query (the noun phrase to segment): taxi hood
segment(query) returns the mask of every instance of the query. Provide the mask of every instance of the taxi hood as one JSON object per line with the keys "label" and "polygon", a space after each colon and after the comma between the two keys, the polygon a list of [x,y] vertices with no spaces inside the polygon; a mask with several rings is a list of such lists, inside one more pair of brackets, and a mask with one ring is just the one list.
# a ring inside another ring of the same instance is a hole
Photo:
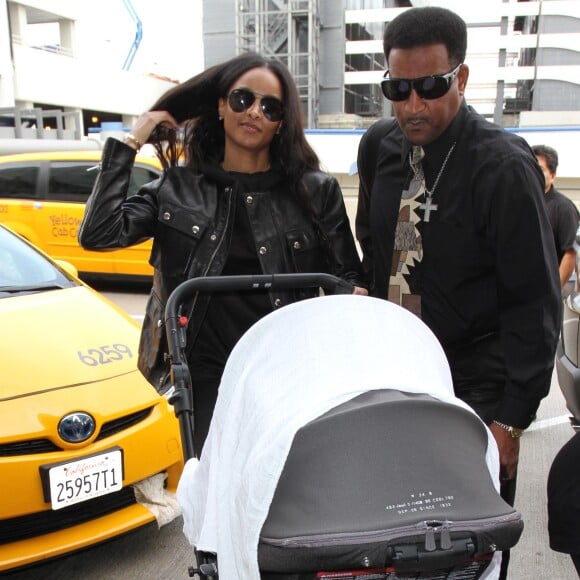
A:
{"label": "taxi hood", "polygon": [[84,286],[20,295],[0,299],[0,317],[2,321],[2,332],[0,336],[0,351],[2,355],[0,362],[0,401],[51,390],[99,382],[125,374],[134,373],[137,363],[137,352],[140,328],[131,318],[99,294]]}

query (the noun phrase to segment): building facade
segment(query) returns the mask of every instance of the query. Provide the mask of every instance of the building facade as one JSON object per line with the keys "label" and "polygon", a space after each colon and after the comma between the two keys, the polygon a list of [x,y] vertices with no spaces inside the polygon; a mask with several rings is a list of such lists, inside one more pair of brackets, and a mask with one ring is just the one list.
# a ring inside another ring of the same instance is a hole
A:
{"label": "building facade", "polygon": [[[199,68],[220,62],[244,51],[253,50],[278,58],[287,64],[298,84],[308,128],[365,128],[377,118],[390,115],[390,105],[383,97],[378,84],[386,68],[381,39],[386,23],[411,6],[440,5],[456,10],[468,24],[468,51],[466,61],[471,69],[466,98],[480,113],[506,127],[580,125],[580,0],[488,0],[481,2],[455,0],[168,0],[153,12],[153,20],[170,22],[161,35],[140,21],[149,0],[109,0],[97,3],[68,0],[0,0],[0,129],[5,109],[35,110],[31,123],[37,127],[38,110],[48,111],[43,120],[44,126],[59,130],[59,122],[51,111],[60,111],[67,130],[85,134],[105,121],[115,121],[129,127],[137,114],[150,107],[157,97],[174,84],[172,72],[136,70],[135,65],[143,51],[143,41],[150,42],[154,52],[160,54],[172,46],[171,60],[190,72],[175,78],[182,80],[196,73],[192,56],[202,51],[205,57]],[[97,46],[87,40],[89,30],[100,28],[108,41]],[[36,28],[53,26],[54,41],[37,41]],[[202,19],[192,7],[201,6]],[[203,50],[194,47],[197,41]]]}
{"label": "building facade", "polygon": [[[140,58],[145,42],[155,43],[155,35],[150,24],[144,27],[141,19],[143,6],[136,11],[131,0],[105,0],[101,2],[79,2],[75,0],[0,0],[0,137],[62,138],[77,138],[107,122],[130,127],[136,115],[149,108],[159,95],[175,85],[175,81],[158,73],[148,63],[141,66]],[[167,9],[175,20],[175,7],[180,7],[185,19],[189,5],[198,0],[166,0]],[[184,41],[178,45],[185,54],[189,49],[188,39],[183,35]],[[158,37],[160,51],[167,39]],[[169,32],[176,33],[179,26],[175,25]]]}
{"label": "building facade", "polygon": [[477,3],[453,0],[427,1],[389,0],[203,0],[203,27],[206,67],[247,50],[254,50],[282,59],[298,81],[308,127],[365,127],[376,118],[390,114],[390,104],[384,100],[378,84],[386,68],[382,47],[384,25],[410,6],[438,5],[453,9],[463,17],[468,26],[468,51],[466,61],[471,70],[466,99],[484,116],[506,126],[580,124],[580,0],[541,0],[537,1],[491,0]]}

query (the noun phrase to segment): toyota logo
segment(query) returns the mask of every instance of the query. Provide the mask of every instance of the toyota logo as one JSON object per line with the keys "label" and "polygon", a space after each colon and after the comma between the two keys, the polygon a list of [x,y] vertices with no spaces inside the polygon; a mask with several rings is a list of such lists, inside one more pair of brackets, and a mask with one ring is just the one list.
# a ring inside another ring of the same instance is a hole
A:
{"label": "toyota logo", "polygon": [[84,412],[74,412],[63,417],[60,421],[58,427],[58,433],[63,440],[70,443],[80,443],[90,438],[95,431],[95,421],[92,416]]}

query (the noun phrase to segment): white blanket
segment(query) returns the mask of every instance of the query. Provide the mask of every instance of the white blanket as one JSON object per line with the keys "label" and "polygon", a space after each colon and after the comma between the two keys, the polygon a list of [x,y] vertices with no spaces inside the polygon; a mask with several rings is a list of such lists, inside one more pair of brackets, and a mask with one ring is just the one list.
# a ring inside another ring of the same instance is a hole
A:
{"label": "white blanket", "polygon": [[[263,318],[242,337],[231,354],[225,369],[208,437],[199,462],[190,459],[180,480],[177,495],[183,510],[185,536],[197,549],[218,554],[220,580],[259,580],[257,552],[260,531],[266,518],[275,489],[295,434],[302,426],[336,406],[367,391],[389,388],[414,393],[426,393],[443,401],[470,409],[454,396],[449,367],[441,346],[426,325],[406,310],[386,301],[367,297],[342,295],[310,299],[283,308]],[[497,489],[499,479],[497,446],[488,430],[489,443],[486,461]]]}

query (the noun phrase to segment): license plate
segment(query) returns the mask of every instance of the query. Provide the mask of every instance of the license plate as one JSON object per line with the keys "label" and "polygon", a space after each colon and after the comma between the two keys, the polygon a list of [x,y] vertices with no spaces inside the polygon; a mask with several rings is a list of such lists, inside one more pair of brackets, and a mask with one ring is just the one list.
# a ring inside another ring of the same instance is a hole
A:
{"label": "license plate", "polygon": [[48,483],[46,491],[53,510],[57,510],[66,507],[121,490],[123,479],[123,457],[121,448],[114,448],[102,453],[86,457],[70,462],[42,466],[43,480]]}

